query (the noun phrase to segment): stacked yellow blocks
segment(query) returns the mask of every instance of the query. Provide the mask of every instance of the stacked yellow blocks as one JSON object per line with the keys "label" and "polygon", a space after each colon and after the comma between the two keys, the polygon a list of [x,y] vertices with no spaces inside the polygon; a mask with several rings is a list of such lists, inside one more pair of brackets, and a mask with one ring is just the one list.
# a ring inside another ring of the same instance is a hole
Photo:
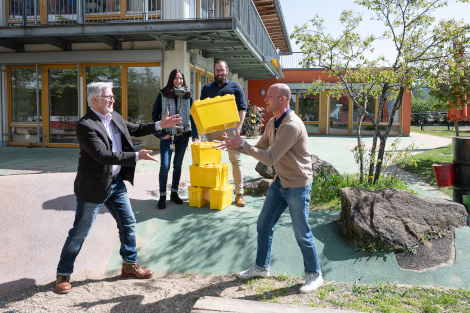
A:
{"label": "stacked yellow blocks", "polygon": [[200,142],[191,144],[193,164],[189,167],[191,184],[188,188],[189,194],[189,206],[199,208],[210,202],[210,209],[222,210],[232,203],[233,186],[228,184],[229,164],[225,163],[221,163],[221,151],[213,147],[218,144],[214,142]]}

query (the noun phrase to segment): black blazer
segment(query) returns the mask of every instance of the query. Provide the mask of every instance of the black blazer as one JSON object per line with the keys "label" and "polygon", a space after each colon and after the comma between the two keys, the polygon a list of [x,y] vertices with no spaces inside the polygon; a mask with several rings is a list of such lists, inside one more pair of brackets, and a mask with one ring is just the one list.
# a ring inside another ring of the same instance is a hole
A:
{"label": "black blazer", "polygon": [[116,112],[112,112],[112,120],[121,133],[122,148],[122,152],[112,152],[112,142],[108,135],[104,125],[98,116],[88,107],[87,112],[78,122],[76,130],[77,138],[80,148],[80,153],[77,174],[74,184],[74,191],[77,198],[84,201],[94,203],[102,203],[106,198],[110,190],[112,179],[112,165],[121,165],[120,175],[123,180],[127,180],[133,184],[136,163],[135,158],[135,153],[130,135],[138,137],[156,133],[155,127],[155,123],[133,124],[124,120],[120,114]]}

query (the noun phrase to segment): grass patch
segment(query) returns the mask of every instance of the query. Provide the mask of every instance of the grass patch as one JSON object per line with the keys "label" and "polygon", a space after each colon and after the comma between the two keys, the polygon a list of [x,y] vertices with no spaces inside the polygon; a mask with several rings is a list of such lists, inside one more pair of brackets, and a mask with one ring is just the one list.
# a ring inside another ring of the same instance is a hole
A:
{"label": "grass patch", "polygon": [[379,189],[394,188],[404,190],[415,193],[413,190],[406,186],[406,184],[399,177],[393,176],[387,176],[383,175],[375,185],[365,182],[361,184],[359,178],[359,174],[345,174],[341,177],[334,175],[325,175],[321,174],[318,176],[313,178],[312,187],[310,207],[311,210],[328,209],[341,210],[340,193],[340,189],[346,187],[350,187],[354,186],[372,190]]}
{"label": "grass patch", "polygon": [[298,289],[303,282],[301,279],[296,285],[288,285],[286,281],[297,280],[293,277],[286,280],[275,277],[255,280],[247,287],[252,294],[245,298],[277,303],[285,303],[332,309],[339,309],[366,312],[470,312],[470,290],[449,288],[433,287],[407,286],[378,282],[374,285],[352,284],[339,284],[335,282],[326,283],[315,292],[306,297],[298,293]]}
{"label": "grass patch", "polygon": [[[438,126],[436,127],[432,126],[424,127],[424,128],[423,132],[419,126],[411,126],[410,131],[413,132],[426,134],[443,137],[451,138],[455,136],[455,130],[452,126],[450,132],[447,127],[443,126]],[[470,128],[467,126],[460,126],[459,129],[459,136],[470,136]]]}
{"label": "grass patch", "polygon": [[409,172],[413,173],[422,178],[428,183],[436,187],[450,196],[452,196],[453,191],[452,187],[438,187],[436,182],[432,166],[432,164],[439,163],[453,163],[453,157],[452,144],[447,146],[430,150],[414,155],[413,157],[417,162],[417,166],[409,165],[405,163],[410,160],[406,159],[404,161],[404,169]]}

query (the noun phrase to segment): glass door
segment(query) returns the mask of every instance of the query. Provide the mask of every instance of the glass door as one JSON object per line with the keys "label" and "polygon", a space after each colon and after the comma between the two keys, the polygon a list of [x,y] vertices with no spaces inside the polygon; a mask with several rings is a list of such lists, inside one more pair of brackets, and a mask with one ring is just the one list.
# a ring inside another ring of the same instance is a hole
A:
{"label": "glass door", "polygon": [[338,98],[330,97],[329,106],[329,119],[328,134],[349,134],[349,100],[349,96],[342,96]]}
{"label": "glass door", "polygon": [[50,126],[49,133],[49,142],[52,144],[78,144],[76,137],[76,127],[80,114],[78,98],[77,69],[65,69],[55,68],[53,69],[48,69],[48,76],[49,122]]}

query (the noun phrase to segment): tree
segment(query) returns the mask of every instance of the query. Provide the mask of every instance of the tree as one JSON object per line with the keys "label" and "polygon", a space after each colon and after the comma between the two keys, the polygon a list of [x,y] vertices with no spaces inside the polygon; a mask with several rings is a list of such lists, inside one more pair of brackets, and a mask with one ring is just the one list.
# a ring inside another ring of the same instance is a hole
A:
{"label": "tree", "polygon": [[[345,27],[338,39],[324,32],[323,20],[316,16],[311,20],[313,31],[308,30],[307,24],[300,27],[296,26],[292,36],[298,43],[302,43],[301,49],[306,56],[304,60],[324,67],[329,74],[337,77],[338,81],[329,94],[347,94],[351,97],[354,109],[362,111],[357,131],[361,179],[363,175],[363,145],[360,134],[361,123],[365,117],[369,117],[374,127],[374,135],[369,157],[369,168],[368,179],[376,183],[380,177],[387,139],[393,124],[393,117],[402,104],[404,92],[413,88],[412,83],[423,79],[443,66],[454,53],[451,43],[454,38],[461,38],[466,26],[463,22],[449,21],[441,21],[434,26],[435,18],[432,13],[447,5],[448,0],[358,0],[354,2],[376,13],[375,19],[384,23],[387,29],[382,36],[376,38],[372,36],[362,38],[355,30],[362,19],[361,15],[355,15],[350,11],[343,11],[340,20]],[[396,50],[396,58],[392,62],[382,57],[372,60],[365,59],[364,52],[373,50],[373,44],[377,39],[392,40]],[[382,132],[382,118],[385,99],[394,101],[388,122]],[[367,111],[367,101],[369,97],[379,98],[377,111],[375,115]],[[316,92],[325,85],[317,81],[312,84],[312,92]],[[380,143],[377,152],[377,138]],[[468,0],[459,0],[468,4]]]}
{"label": "tree", "polygon": [[467,105],[470,100],[470,61],[469,56],[464,54],[463,47],[463,43],[468,44],[469,38],[462,38],[456,48],[456,51],[453,57],[448,59],[443,66],[434,71],[429,73],[427,77],[427,81],[430,87],[430,94],[440,101],[433,106],[434,109],[442,109],[447,110],[451,108],[456,108],[460,109],[463,105]]}
{"label": "tree", "polygon": [[430,94],[430,88],[421,85],[417,85],[413,87],[411,103],[411,113],[423,113],[433,111],[440,111],[441,109],[440,107],[446,103],[438,99]]}

